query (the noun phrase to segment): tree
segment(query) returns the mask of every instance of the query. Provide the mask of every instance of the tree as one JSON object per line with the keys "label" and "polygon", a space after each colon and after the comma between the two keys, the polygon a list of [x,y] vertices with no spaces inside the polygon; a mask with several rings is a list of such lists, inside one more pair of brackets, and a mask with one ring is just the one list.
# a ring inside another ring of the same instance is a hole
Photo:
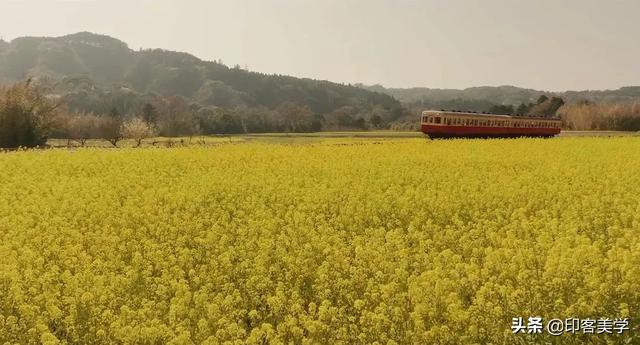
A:
{"label": "tree", "polygon": [[122,126],[122,135],[124,138],[133,139],[135,142],[138,148],[141,144],[143,139],[155,136],[157,132],[155,128],[143,119],[138,117],[134,117],[124,122]]}
{"label": "tree", "polygon": [[81,146],[85,146],[87,139],[95,139],[100,137],[100,118],[92,114],[77,114],[73,115],[68,115],[65,123],[66,127],[64,130],[68,139],[77,141]]}
{"label": "tree", "polygon": [[489,112],[494,114],[509,115],[514,113],[514,109],[512,105],[494,105],[494,106],[490,108]]}
{"label": "tree", "polygon": [[284,124],[285,131],[290,132],[305,132],[318,130],[320,125],[308,106],[298,104],[291,102],[284,102],[275,110],[280,116]]}
{"label": "tree", "polygon": [[382,117],[378,115],[373,115],[370,119],[370,123],[373,128],[380,128],[381,125],[383,121]]}
{"label": "tree", "polygon": [[98,125],[98,129],[99,137],[106,140],[110,143],[115,147],[117,147],[117,143],[122,139],[122,121],[111,116],[101,116]]}
{"label": "tree", "polygon": [[151,125],[155,125],[157,120],[157,112],[154,106],[150,103],[145,103],[145,104],[142,109],[142,118],[147,124]]}
{"label": "tree", "polygon": [[560,107],[564,104],[564,100],[559,97],[555,97],[555,96],[550,99],[543,95],[538,99],[538,103],[532,106],[527,114],[532,115],[550,117],[554,116]]}
{"label": "tree", "polygon": [[529,111],[529,110],[532,105],[530,102],[527,106],[527,104],[521,103],[517,108],[515,111],[515,114],[520,115],[526,115]]}
{"label": "tree", "polygon": [[0,148],[33,147],[45,144],[49,133],[53,125],[57,110],[58,105],[44,97],[43,93],[31,84],[31,79],[26,82],[14,85],[10,87],[0,89]]}
{"label": "tree", "polygon": [[540,104],[545,103],[548,99],[549,98],[545,95],[541,95],[541,97],[540,95],[536,103],[536,104]]}

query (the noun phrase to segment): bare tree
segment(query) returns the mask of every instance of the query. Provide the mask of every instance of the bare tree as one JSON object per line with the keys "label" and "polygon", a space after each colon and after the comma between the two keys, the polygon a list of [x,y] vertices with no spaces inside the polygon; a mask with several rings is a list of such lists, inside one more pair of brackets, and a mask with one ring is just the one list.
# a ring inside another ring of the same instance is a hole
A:
{"label": "bare tree", "polygon": [[110,116],[101,116],[98,125],[98,129],[99,137],[107,141],[116,147],[118,142],[123,139],[122,130],[122,121],[117,118]]}
{"label": "bare tree", "polygon": [[91,114],[80,115],[79,113],[70,117],[67,130],[69,139],[77,141],[81,146],[85,146],[87,140],[98,138],[100,135],[100,118]]}

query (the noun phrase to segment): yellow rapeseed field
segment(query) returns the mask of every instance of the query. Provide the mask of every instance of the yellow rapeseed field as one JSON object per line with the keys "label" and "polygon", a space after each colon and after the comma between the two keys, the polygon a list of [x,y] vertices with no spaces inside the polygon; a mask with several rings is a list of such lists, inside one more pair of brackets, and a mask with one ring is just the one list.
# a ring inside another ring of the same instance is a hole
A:
{"label": "yellow rapeseed field", "polygon": [[[329,140],[298,145],[256,142],[204,147],[126,149],[43,150],[0,153],[0,344],[412,344],[637,343],[640,339],[635,318],[640,310],[640,138],[558,138],[505,140]],[[586,335],[512,334],[512,318],[532,316],[548,318],[631,318],[631,330],[621,335]]]}

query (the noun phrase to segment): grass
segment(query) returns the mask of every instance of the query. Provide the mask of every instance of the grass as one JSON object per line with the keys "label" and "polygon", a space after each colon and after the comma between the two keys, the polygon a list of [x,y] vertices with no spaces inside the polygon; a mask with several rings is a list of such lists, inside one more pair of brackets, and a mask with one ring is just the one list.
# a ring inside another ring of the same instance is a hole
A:
{"label": "grass", "polygon": [[[214,146],[247,142],[277,143],[286,144],[297,144],[320,143],[328,139],[368,140],[375,139],[384,141],[413,138],[426,138],[422,132],[399,131],[377,130],[374,131],[315,132],[311,133],[262,133],[231,135],[218,135],[183,137],[156,137],[143,140],[141,147],[178,147],[198,145],[203,146]],[[606,131],[563,131],[559,137],[599,137],[638,136],[640,132]],[[64,139],[50,139],[47,144],[52,147],[80,147],[81,145],[77,142]],[[85,142],[85,147],[106,148],[114,148],[108,141],[97,139],[92,139]],[[136,147],[135,140],[123,140],[118,143],[118,147],[123,148]]]}

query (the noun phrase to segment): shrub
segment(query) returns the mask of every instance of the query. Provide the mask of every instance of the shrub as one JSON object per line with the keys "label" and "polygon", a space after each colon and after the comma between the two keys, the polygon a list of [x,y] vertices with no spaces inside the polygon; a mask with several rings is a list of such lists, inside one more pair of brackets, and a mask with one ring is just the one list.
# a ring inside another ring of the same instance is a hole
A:
{"label": "shrub", "polygon": [[34,147],[45,144],[56,112],[57,105],[45,97],[41,91],[31,84],[30,80],[24,83],[16,84],[10,87],[0,89],[0,148]]}

